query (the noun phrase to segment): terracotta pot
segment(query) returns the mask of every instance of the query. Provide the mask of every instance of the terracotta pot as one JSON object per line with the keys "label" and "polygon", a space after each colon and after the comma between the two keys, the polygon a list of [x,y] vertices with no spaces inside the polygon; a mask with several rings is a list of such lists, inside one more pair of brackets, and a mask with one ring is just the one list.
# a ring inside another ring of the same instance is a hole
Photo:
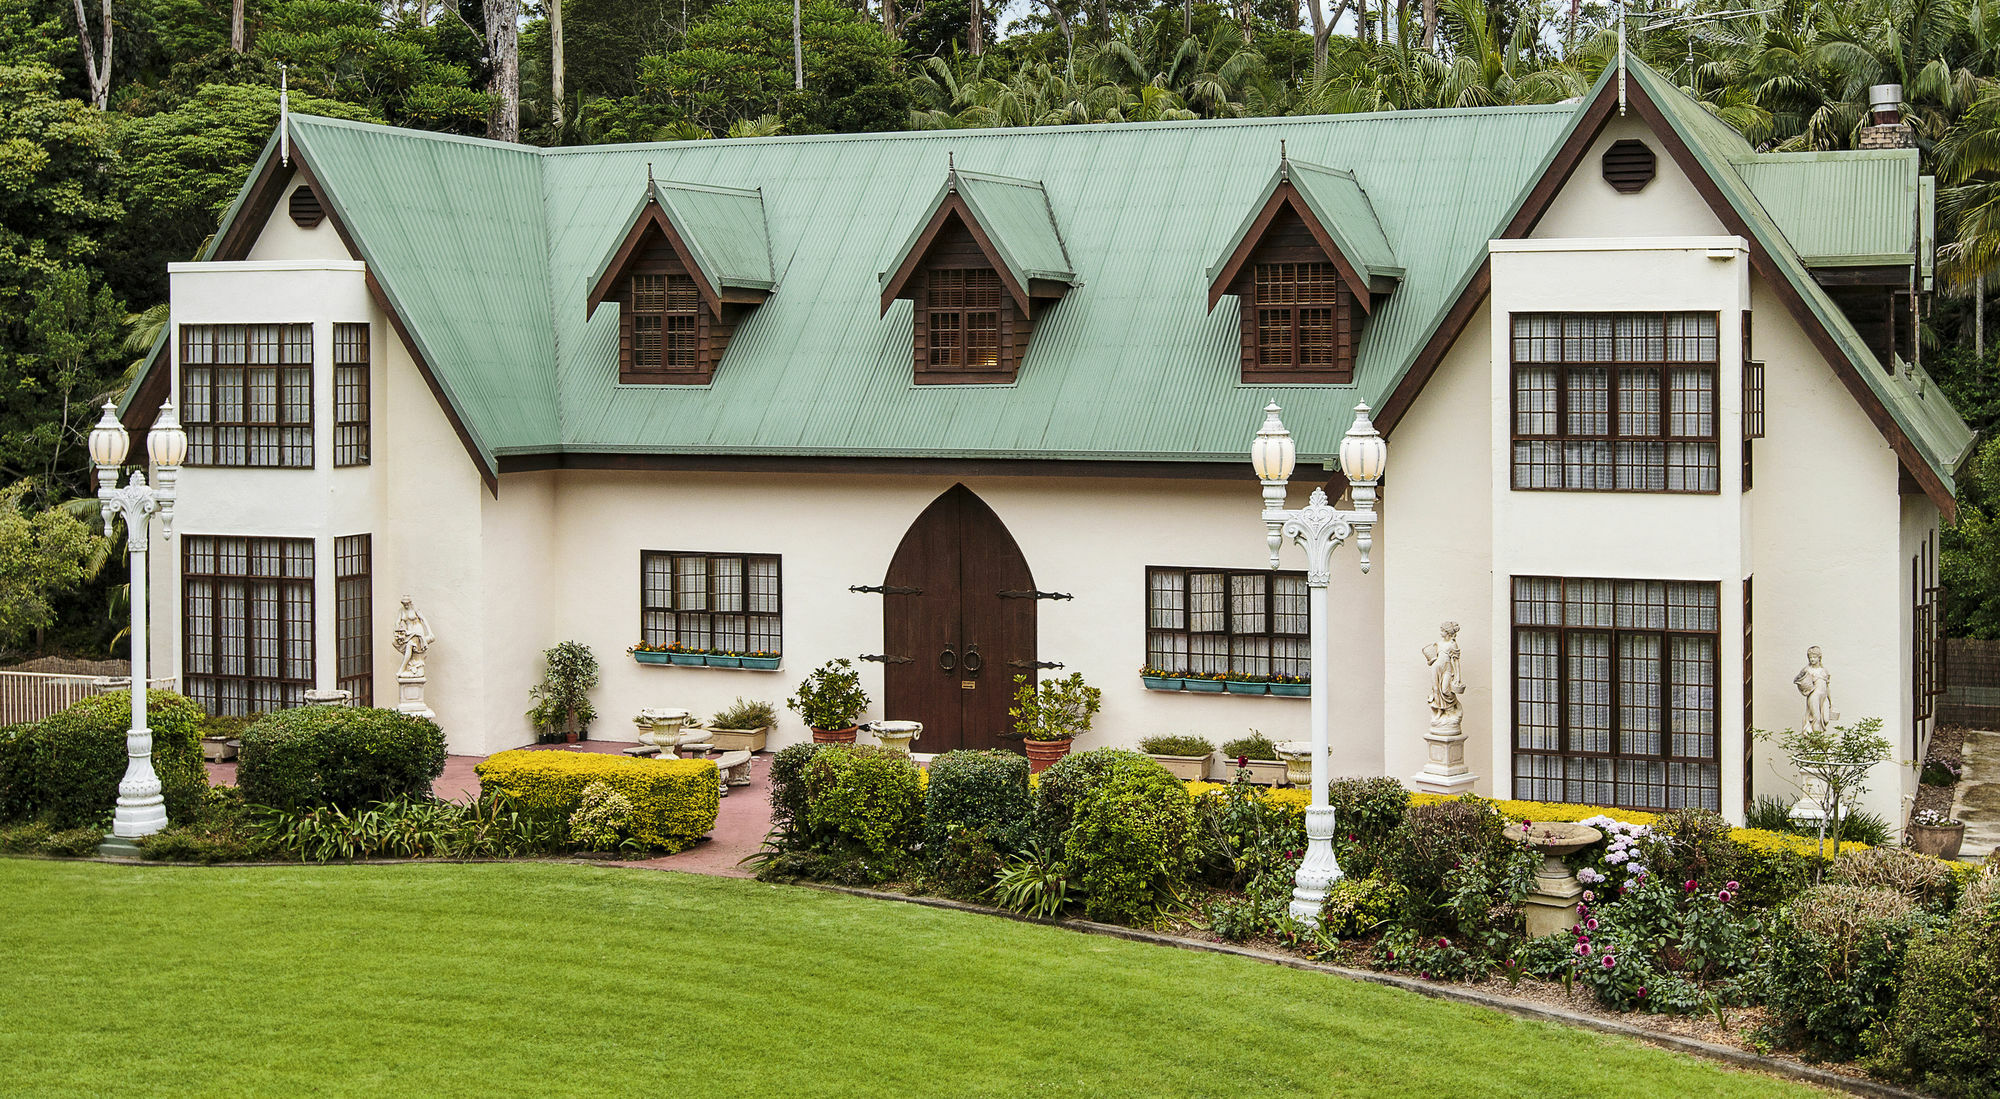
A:
{"label": "terracotta pot", "polygon": [[1024,741],[1025,749],[1030,762],[1031,773],[1040,773],[1069,753],[1073,742],[1072,739],[1053,740],[1036,740],[1030,739]]}
{"label": "terracotta pot", "polygon": [[578,732],[574,730],[566,731],[566,743],[573,745],[579,742],[579,736]]}
{"label": "terracotta pot", "polygon": [[1912,823],[1909,828],[1909,841],[1912,848],[1919,853],[1945,859],[1957,859],[1962,843],[1964,832],[1963,821],[1948,825],[1934,826]]}
{"label": "terracotta pot", "polygon": [[835,744],[853,744],[856,740],[858,727],[849,727],[841,730],[830,730],[812,729],[814,743]]}

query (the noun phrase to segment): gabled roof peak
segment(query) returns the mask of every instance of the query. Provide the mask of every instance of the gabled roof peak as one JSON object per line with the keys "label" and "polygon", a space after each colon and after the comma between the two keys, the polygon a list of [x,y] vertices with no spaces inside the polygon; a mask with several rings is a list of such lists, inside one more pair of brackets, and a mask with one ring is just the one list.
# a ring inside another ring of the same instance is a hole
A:
{"label": "gabled roof peak", "polygon": [[948,151],[948,175],[907,238],[878,277],[882,285],[882,309],[902,292],[916,264],[951,215],[965,220],[1024,313],[1031,313],[1032,288],[1036,283],[1075,286],[1076,275],[1045,187],[1041,182],[957,168],[954,155]]}

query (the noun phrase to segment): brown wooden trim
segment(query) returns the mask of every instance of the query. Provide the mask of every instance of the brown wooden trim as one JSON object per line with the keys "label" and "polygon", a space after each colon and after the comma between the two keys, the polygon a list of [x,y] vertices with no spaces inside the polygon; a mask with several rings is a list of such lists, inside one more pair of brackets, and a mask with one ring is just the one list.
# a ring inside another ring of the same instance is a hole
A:
{"label": "brown wooden trim", "polygon": [[[658,229],[679,258],[712,312],[720,314],[725,296],[710,281],[694,260],[690,249],[657,202],[649,198],[617,252],[593,285],[586,302],[586,316],[615,295],[614,291],[632,263],[649,229]],[[760,303],[765,296],[759,295],[753,300]]]}
{"label": "brown wooden trim", "polygon": [[[215,242],[208,258],[214,260],[239,260],[244,258],[268,221],[294,172],[304,172],[305,166],[302,157],[294,157],[295,165],[288,168],[282,164],[276,149],[267,147],[268,156],[252,181],[241,206]],[[320,194],[323,208],[327,206],[323,190]]]}
{"label": "brown wooden trim", "polygon": [[929,476],[1100,477],[1255,482],[1255,473],[1247,459],[1226,461],[1160,461],[1156,460],[849,457],[818,457],[806,455],[745,455],[579,453],[505,454],[498,459],[501,474],[559,470],[608,470],[793,474],[797,473]]}
{"label": "brown wooden trim", "polygon": [[171,372],[167,365],[173,343],[173,331],[171,325],[156,346],[141,374],[141,379],[122,417],[122,422],[130,438],[143,438],[170,392]]}
{"label": "brown wooden trim", "polygon": [[904,296],[911,277],[920,266],[950,216],[957,215],[966,227],[1024,315],[1032,316],[1031,299],[1027,288],[1019,283],[1002,259],[988,234],[958,193],[953,191],[947,194],[900,265],[884,285],[880,300],[880,312],[885,315],[892,301]]}
{"label": "brown wooden trim", "polygon": [[1289,205],[1306,225],[1353,292],[1364,313],[1372,313],[1371,284],[1338,248],[1331,237],[1291,182],[1281,182],[1210,285],[1208,308],[1212,311],[1221,297],[1230,292],[1229,287],[1246,266],[1280,211]]}
{"label": "brown wooden trim", "polygon": [[1813,267],[1808,269],[1815,282],[1823,287],[1876,286],[1908,290],[1910,269],[1908,265],[1882,265],[1876,266],[1842,267]]}

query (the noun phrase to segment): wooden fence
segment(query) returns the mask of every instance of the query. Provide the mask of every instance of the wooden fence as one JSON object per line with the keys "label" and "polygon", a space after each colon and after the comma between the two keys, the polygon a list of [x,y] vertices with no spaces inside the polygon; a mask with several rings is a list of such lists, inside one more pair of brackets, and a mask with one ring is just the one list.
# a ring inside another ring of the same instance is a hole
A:
{"label": "wooden fence", "polygon": [[[125,677],[41,671],[0,670],[0,726],[41,720],[89,696],[124,689],[130,684],[129,671]],[[149,678],[151,689],[177,689],[176,679],[170,677]]]}
{"label": "wooden fence", "polygon": [[1943,723],[1986,729],[2000,729],[2000,641],[1946,639],[1946,687],[1938,709],[1938,720]]}

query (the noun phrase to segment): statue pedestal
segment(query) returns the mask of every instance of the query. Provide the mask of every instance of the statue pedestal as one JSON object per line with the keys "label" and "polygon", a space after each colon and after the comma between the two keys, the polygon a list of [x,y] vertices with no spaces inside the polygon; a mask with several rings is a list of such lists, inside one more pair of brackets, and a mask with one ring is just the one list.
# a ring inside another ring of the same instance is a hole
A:
{"label": "statue pedestal", "polygon": [[1459,722],[1454,720],[1449,722],[1433,722],[1429,733],[1425,735],[1429,757],[1424,768],[1413,779],[1413,785],[1421,792],[1446,795],[1456,795],[1471,792],[1477,776],[1468,769],[1464,757],[1465,735],[1459,731]]}
{"label": "statue pedestal", "polygon": [[397,712],[421,718],[434,719],[436,715],[426,704],[423,694],[427,678],[423,676],[409,677],[398,676],[398,701],[396,707]]}

